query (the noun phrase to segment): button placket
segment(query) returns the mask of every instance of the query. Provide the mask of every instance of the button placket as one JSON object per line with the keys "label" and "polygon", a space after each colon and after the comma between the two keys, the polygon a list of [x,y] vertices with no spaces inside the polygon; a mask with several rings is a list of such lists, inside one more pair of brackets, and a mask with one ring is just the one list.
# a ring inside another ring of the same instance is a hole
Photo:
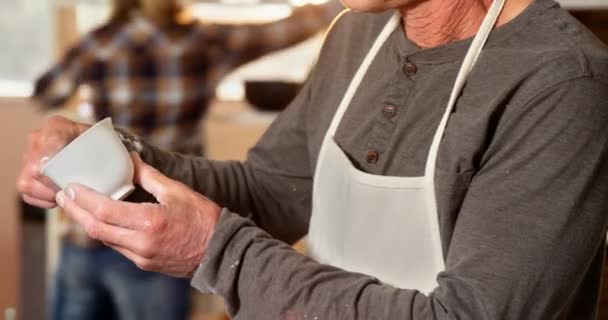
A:
{"label": "button placket", "polygon": [[418,70],[416,65],[405,59],[401,61],[401,67],[392,70],[393,77],[386,89],[384,96],[375,107],[376,111],[374,125],[369,132],[366,142],[366,148],[362,150],[363,154],[359,156],[361,160],[370,172],[381,172],[386,164],[384,158],[380,159],[393,138],[394,130],[397,124],[397,119],[404,107],[402,104],[406,102],[411,92],[410,89],[414,80],[409,77],[402,77],[407,69],[410,74],[415,74]]}

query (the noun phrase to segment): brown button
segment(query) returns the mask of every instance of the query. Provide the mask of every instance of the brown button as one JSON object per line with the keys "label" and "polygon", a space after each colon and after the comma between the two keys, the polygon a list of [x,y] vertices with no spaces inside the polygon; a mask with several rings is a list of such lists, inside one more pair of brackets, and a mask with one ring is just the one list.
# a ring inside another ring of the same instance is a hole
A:
{"label": "brown button", "polygon": [[367,162],[371,164],[375,163],[378,161],[379,155],[377,152],[373,151],[369,151],[367,154],[366,159]]}
{"label": "brown button", "polygon": [[407,75],[411,76],[416,74],[417,72],[417,67],[414,63],[410,62],[407,62],[403,67],[403,72]]}
{"label": "brown button", "polygon": [[395,106],[391,105],[385,105],[383,109],[383,115],[387,118],[393,118],[397,113],[397,109]]}

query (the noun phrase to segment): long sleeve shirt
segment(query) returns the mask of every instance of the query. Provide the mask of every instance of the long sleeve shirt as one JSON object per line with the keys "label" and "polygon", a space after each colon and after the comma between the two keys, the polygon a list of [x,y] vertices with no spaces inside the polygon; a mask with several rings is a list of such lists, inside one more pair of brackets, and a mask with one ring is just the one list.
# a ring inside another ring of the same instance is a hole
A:
{"label": "long sleeve shirt", "polygon": [[337,0],[321,5],[309,5],[296,8],[290,16],[279,21],[258,25],[227,25],[192,23],[159,27],[142,16],[136,15],[127,22],[111,23],[102,26],[89,33],[67,52],[64,58],[39,79],[35,87],[34,97],[48,107],[61,106],[81,84],[91,87],[94,117],[98,120],[111,116],[115,124],[133,131],[151,143],[164,149],[186,153],[200,154],[204,151],[201,144],[200,121],[205,114],[209,103],[221,78],[240,65],[273,51],[288,47],[303,40],[324,29],[343,8]]}
{"label": "long sleeve shirt", "polygon": [[[192,280],[193,287],[225,297],[230,315],[235,319],[595,319],[605,246],[608,202],[608,49],[553,0],[538,0],[512,21],[494,30],[450,118],[439,151],[435,181],[441,237],[446,267],[437,277],[438,287],[428,295],[409,288],[395,288],[372,277],[322,264],[291,249],[289,244],[306,235],[311,215],[312,182],[322,139],[353,74],[391,13],[344,13],[329,32],[313,76],[296,100],[276,120],[243,162],[221,162],[169,153],[136,141],[145,161],[225,207],[201,264]],[[445,107],[460,64],[471,41],[465,40],[430,49],[420,49],[399,30],[395,30],[373,62],[336,133],[336,141],[358,169],[372,174],[388,176],[421,176],[431,140]],[[388,248],[378,248],[388,255],[401,254],[399,242]],[[370,150],[379,156],[368,157]]]}

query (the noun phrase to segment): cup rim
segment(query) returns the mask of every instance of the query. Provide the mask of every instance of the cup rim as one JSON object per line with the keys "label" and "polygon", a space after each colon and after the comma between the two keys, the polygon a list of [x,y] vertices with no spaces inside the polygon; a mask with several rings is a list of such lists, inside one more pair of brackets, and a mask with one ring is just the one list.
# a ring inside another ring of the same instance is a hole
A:
{"label": "cup rim", "polygon": [[99,121],[85,131],[69,143],[64,147],[56,154],[52,156],[44,166],[40,169],[40,173],[44,175],[46,170],[64,153],[68,153],[68,149],[73,148],[77,141],[83,138],[97,127],[109,121],[111,125],[111,117],[107,117],[100,121]]}

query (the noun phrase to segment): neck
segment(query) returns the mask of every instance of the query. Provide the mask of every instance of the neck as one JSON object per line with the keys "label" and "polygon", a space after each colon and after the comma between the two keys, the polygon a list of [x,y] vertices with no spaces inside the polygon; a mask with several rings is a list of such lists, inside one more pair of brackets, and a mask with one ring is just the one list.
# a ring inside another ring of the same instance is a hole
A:
{"label": "neck", "polygon": [[[422,48],[432,48],[471,37],[476,34],[493,0],[425,0],[399,9],[403,19],[403,25],[408,38]],[[535,0],[507,0],[504,8],[498,20],[497,26],[503,25],[513,19],[528,7]]]}

